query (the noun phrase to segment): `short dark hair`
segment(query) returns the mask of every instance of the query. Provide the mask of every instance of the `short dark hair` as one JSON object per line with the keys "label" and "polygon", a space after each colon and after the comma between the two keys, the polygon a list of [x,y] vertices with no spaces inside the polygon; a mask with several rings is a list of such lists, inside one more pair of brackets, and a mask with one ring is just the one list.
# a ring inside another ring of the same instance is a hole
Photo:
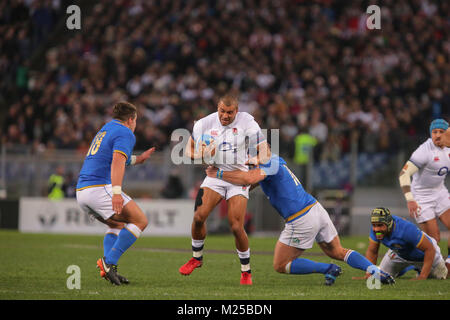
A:
{"label": "short dark hair", "polygon": [[137,108],[132,104],[128,102],[124,101],[119,101],[121,102],[116,103],[113,108],[113,118],[116,119],[123,121],[126,121],[131,118],[135,118],[137,114]]}
{"label": "short dark hair", "polygon": [[233,106],[238,106],[238,99],[237,95],[231,93],[227,93],[229,94],[226,94],[221,97],[220,96],[219,102],[221,102],[226,106],[228,107]]}

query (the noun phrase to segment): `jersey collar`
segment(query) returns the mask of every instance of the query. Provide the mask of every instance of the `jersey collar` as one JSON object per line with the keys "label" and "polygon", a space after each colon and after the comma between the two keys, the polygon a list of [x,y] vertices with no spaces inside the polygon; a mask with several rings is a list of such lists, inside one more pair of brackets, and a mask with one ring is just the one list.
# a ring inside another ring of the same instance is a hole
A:
{"label": "jersey collar", "polygon": [[234,120],[233,121],[233,122],[228,125],[224,126],[221,123],[219,118],[218,111],[217,113],[216,122],[223,128],[228,129],[233,127],[233,124],[234,126],[237,120],[237,117],[239,112],[237,112],[237,113]]}

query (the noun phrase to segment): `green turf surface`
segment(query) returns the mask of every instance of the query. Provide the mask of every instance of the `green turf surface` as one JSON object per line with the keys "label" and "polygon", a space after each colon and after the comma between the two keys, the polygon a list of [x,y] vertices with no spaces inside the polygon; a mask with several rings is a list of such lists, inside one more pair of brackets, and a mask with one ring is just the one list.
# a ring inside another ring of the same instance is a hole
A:
{"label": "green turf surface", "polygon": [[[0,234],[0,299],[105,299],[208,300],[246,300],[261,299],[265,300],[350,299],[401,299],[450,300],[450,280],[409,281],[416,274],[411,271],[399,278],[394,286],[382,286],[379,290],[367,288],[365,280],[352,280],[352,276],[362,276],[364,272],[353,269],[343,262],[333,260],[321,253],[317,246],[307,251],[303,257],[323,262],[334,262],[341,266],[344,272],[331,287],[325,286],[323,274],[301,275],[288,275],[276,273],[272,267],[273,249],[277,238],[250,237],[253,286],[239,286],[240,267],[232,236],[208,236],[205,245],[204,265],[189,276],[181,276],[177,269],[191,257],[190,237],[142,237],[122,257],[119,264],[119,272],[128,277],[132,284],[117,287],[100,278],[95,261],[102,256],[102,236],[25,234],[2,230]],[[68,289],[66,283],[70,274],[65,272],[70,265],[78,265],[81,271],[81,289]],[[347,237],[340,239],[344,247],[355,249],[364,254],[367,245],[368,237]],[[441,247],[446,253],[446,244],[441,240]]]}

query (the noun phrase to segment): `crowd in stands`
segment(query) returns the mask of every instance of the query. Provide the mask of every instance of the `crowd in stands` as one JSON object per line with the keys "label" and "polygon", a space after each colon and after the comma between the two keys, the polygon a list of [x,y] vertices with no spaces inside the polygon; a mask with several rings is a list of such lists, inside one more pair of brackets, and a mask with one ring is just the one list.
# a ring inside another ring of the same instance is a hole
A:
{"label": "crowd in stands", "polygon": [[32,69],[28,62],[34,51],[55,28],[56,18],[65,19],[65,10],[58,1],[9,0],[0,2],[0,71],[2,75],[0,89],[7,104],[2,125],[2,144],[30,144],[37,150],[55,149],[75,149],[85,153],[98,128],[111,118],[111,105],[118,100],[128,100],[138,107],[139,115],[136,133],[138,151],[153,145],[161,149],[170,145],[170,134],[177,128],[192,129],[194,121],[216,110],[217,98],[228,91],[238,92],[240,99],[239,110],[251,113],[264,129],[280,129],[282,155],[293,157],[295,137],[304,130],[318,140],[316,156],[319,160],[334,160],[349,151],[352,132],[357,136],[361,152],[395,152],[412,140],[417,147],[419,140],[428,134],[429,121],[434,117],[450,115],[450,2],[427,0],[385,0],[381,7],[381,30],[369,30],[366,26],[368,1],[236,0],[152,0],[97,0],[86,13],[82,10],[82,30],[64,30],[64,40],[46,49],[42,68]]}

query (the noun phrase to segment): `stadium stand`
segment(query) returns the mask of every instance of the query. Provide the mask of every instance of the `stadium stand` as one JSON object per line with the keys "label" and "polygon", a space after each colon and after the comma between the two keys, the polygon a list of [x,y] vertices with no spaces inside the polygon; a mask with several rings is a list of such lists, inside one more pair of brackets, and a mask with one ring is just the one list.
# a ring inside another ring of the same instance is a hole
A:
{"label": "stadium stand", "polygon": [[[136,132],[138,151],[150,145],[163,149],[170,145],[170,133],[177,128],[192,129],[193,121],[215,110],[217,97],[227,91],[233,90],[240,93],[240,111],[250,112],[264,129],[280,128],[281,155],[292,159],[294,151],[293,140],[303,126],[319,141],[315,154],[318,171],[314,180],[323,181],[327,171],[347,173],[337,169],[348,160],[351,133],[356,131],[360,152],[369,155],[359,175],[366,175],[380,166],[385,156],[417,145],[417,141],[427,136],[429,120],[436,117],[448,117],[450,108],[450,78],[449,1],[403,0],[382,2],[382,30],[368,30],[365,24],[368,1],[323,0],[315,2],[298,0],[286,1],[223,0],[213,1],[149,1],[129,0],[81,2],[82,30],[67,30],[65,25],[67,1],[7,0],[0,3],[0,72],[2,145],[27,145],[36,153],[57,149],[77,150],[84,155],[97,129],[110,118],[110,104],[120,99],[127,99],[138,106],[140,115]],[[333,186],[346,179],[336,175]],[[60,37],[56,43],[51,41],[56,34]]]}

